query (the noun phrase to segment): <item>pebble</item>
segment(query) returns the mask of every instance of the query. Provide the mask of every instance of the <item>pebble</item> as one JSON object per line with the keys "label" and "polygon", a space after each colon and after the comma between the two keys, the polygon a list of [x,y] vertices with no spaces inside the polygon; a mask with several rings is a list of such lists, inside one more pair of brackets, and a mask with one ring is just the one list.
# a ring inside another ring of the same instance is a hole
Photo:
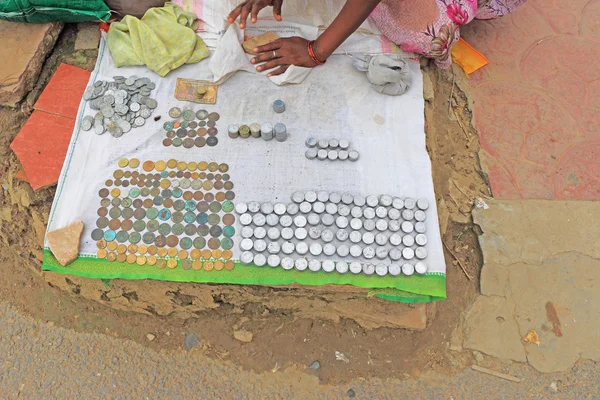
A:
{"label": "pebble", "polygon": [[190,333],[186,333],[185,336],[184,340],[184,344],[186,348],[188,351],[190,350],[197,345],[198,345],[198,337],[196,334]]}
{"label": "pebble", "polygon": [[233,334],[234,338],[242,342],[248,343],[252,341],[253,337],[253,333],[242,329],[240,330],[235,330]]}
{"label": "pebble", "polygon": [[309,368],[315,370],[319,370],[321,366],[319,361],[318,360],[314,360],[309,366]]}
{"label": "pebble", "polygon": [[153,341],[154,340],[156,336],[152,334],[147,334],[147,338],[149,341]]}

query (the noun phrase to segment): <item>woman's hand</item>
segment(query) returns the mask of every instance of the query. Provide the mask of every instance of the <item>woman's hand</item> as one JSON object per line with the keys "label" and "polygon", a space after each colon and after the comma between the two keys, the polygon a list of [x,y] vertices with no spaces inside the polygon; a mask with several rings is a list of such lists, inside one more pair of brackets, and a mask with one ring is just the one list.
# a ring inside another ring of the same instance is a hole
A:
{"label": "woman's hand", "polygon": [[255,69],[260,72],[278,67],[278,68],[268,73],[267,76],[272,76],[279,75],[285,72],[290,65],[313,68],[311,67],[317,66],[308,53],[308,40],[300,37],[291,37],[287,38],[281,38],[267,44],[254,49],[259,55],[251,59],[252,64],[260,64]]}
{"label": "woman's hand", "polygon": [[227,17],[229,23],[233,23],[239,15],[240,19],[240,29],[245,29],[247,19],[249,14],[251,15],[251,22],[256,23],[259,11],[268,6],[272,6],[274,18],[278,21],[282,21],[281,12],[283,0],[246,0],[236,7]]}

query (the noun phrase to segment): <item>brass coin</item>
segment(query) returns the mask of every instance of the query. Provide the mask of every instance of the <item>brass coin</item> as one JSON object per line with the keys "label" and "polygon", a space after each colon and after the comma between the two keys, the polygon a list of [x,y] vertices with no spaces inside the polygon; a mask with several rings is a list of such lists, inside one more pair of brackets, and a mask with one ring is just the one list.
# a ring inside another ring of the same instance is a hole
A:
{"label": "brass coin", "polygon": [[225,270],[230,271],[234,269],[235,267],[235,263],[233,261],[229,260],[230,261],[225,262]]}
{"label": "brass coin", "polygon": [[220,271],[224,269],[224,263],[222,261],[218,260],[214,262],[214,269],[218,271]]}
{"label": "brass coin", "polygon": [[182,267],[184,270],[188,270],[192,268],[192,261],[187,259],[186,259],[182,261]]}
{"label": "brass coin", "polygon": [[201,172],[199,175],[200,180],[201,179],[205,179],[206,178],[206,174],[205,172]]}
{"label": "brass coin", "polygon": [[129,254],[130,253],[136,253],[137,251],[138,246],[134,244],[130,244],[128,247]]}
{"label": "brass coin", "polygon": [[212,254],[210,250],[206,249],[204,251],[203,249],[201,253],[202,255],[202,259],[207,260],[211,258]]}
{"label": "brass coin", "polygon": [[226,260],[229,260],[232,256],[232,251],[230,250],[224,250],[222,253],[222,258]]}
{"label": "brass coin", "polygon": [[[213,187],[213,183],[210,181],[204,181],[203,186],[202,184],[203,189],[207,190],[211,190]],[[113,189],[113,191],[115,190],[119,190],[117,189]]]}
{"label": "brass coin", "polygon": [[120,189],[116,188],[114,188],[111,192],[111,196],[113,197],[117,197],[121,194]]}
{"label": "brass coin", "polygon": [[170,180],[166,179],[162,179],[160,182],[160,186],[162,189],[166,189],[170,187],[171,183]]}
{"label": "brass coin", "polygon": [[123,244],[119,244],[116,249],[117,253],[122,254],[124,254],[127,250],[127,246],[126,246]]}
{"label": "brass coin", "polygon": [[167,252],[168,253],[166,248],[162,247],[163,248],[158,248],[158,252],[157,253],[159,257],[163,257],[167,256]]}
{"label": "brass coin", "polygon": [[221,250],[217,249],[213,250],[212,253],[211,252],[212,258],[218,259],[219,258],[223,255],[222,254]]}
{"label": "brass coin", "polygon": [[155,169],[158,171],[163,171],[165,170],[167,165],[165,161],[161,160],[160,160],[155,163]]}
{"label": "brass coin", "polygon": [[208,242],[208,247],[211,249],[216,249],[220,247],[221,243],[219,239],[215,238],[211,238]]}
{"label": "brass coin", "polygon": [[109,179],[105,181],[105,185],[110,187],[111,186],[113,185],[113,181],[110,179]]}
{"label": "brass coin", "polygon": [[148,247],[145,245],[139,245],[138,248],[138,253],[143,255],[147,253]]}
{"label": "brass coin", "polygon": [[160,189],[157,187],[153,187],[152,189],[151,187],[150,194],[151,196],[156,198],[160,193]]}
{"label": "brass coin", "polygon": [[187,259],[188,257],[188,252],[185,250],[180,250],[178,253],[178,258],[181,260]]}
{"label": "brass coin", "polygon": [[168,160],[167,164],[168,168],[172,169],[176,167],[177,165],[177,161],[173,159],[169,159],[171,160]]}
{"label": "brass coin", "polygon": [[214,263],[211,261],[205,261],[203,267],[204,265],[204,270],[208,271],[212,271],[214,267]]}
{"label": "brass coin", "polygon": [[106,258],[108,253],[106,249],[99,249],[97,253],[97,257],[101,259],[105,259]]}
{"label": "brass coin", "polygon": [[163,259],[158,259],[157,262],[156,266],[160,269],[164,269],[166,266],[166,261]]}
{"label": "brass coin", "polygon": [[107,243],[107,249],[110,251],[114,251],[116,250],[118,246],[117,242],[113,241]]}
{"label": "brass coin", "polygon": [[138,256],[136,260],[136,263],[141,266],[145,265],[147,260],[145,256]]}
{"label": "brass coin", "polygon": [[129,167],[134,168],[135,168],[139,167],[140,161],[138,159],[134,158],[129,160]]}
{"label": "brass coin", "polygon": [[118,165],[120,168],[124,168],[128,166],[129,162],[129,160],[125,158],[123,158],[118,161]]}
{"label": "brass coin", "polygon": [[217,192],[215,195],[215,199],[220,202],[226,201],[225,200],[225,193],[223,192]]}
{"label": "brass coin", "polygon": [[190,258],[191,258],[195,260],[200,258],[201,256],[201,251],[197,249],[192,249],[190,253]]}
{"label": "brass coin", "polygon": [[148,245],[148,254],[152,255],[156,255],[158,251],[158,247],[154,245],[150,245],[149,247]]}
{"label": "brass coin", "polygon": [[137,259],[137,256],[134,254],[129,254],[126,259],[127,263],[132,264],[136,263]]}
{"label": "brass coin", "polygon": [[202,261],[196,260],[192,262],[192,268],[195,270],[201,270],[203,265]]}
{"label": "brass coin", "polygon": [[155,265],[157,263],[157,259],[156,257],[151,255],[152,256],[147,257],[147,264],[151,266]]}
{"label": "brass coin", "polygon": [[117,256],[117,254],[113,252],[109,252],[111,253],[108,253],[106,259],[110,262],[114,262],[116,260]]}
{"label": "brass coin", "polygon": [[222,219],[223,223],[228,226],[230,226],[234,224],[235,220],[235,216],[232,214],[225,214]]}
{"label": "brass coin", "polygon": [[143,162],[143,170],[147,172],[149,172],[153,170],[155,165],[154,166],[154,162],[150,160]]}
{"label": "brass coin", "polygon": [[124,172],[121,170],[115,170],[113,174],[113,177],[120,180],[124,176]]}
{"label": "brass coin", "polygon": [[128,179],[130,179],[132,175],[132,172],[128,170],[124,172],[124,177]]}
{"label": "brass coin", "polygon": [[117,254],[117,262],[123,263],[126,262],[127,258],[127,254]]}
{"label": "brass coin", "polygon": [[177,164],[177,168],[179,171],[183,171],[187,169],[187,163],[183,161],[182,161]]}
{"label": "brass coin", "polygon": [[208,163],[204,161],[202,161],[198,163],[198,170],[203,171],[205,171],[208,167]]}
{"label": "brass coin", "polygon": [[187,167],[189,171],[195,171],[197,168],[197,163],[193,161],[188,163]]}
{"label": "brass coin", "polygon": [[172,247],[168,249],[167,254],[169,257],[173,257],[177,256],[178,251],[177,250],[175,247]]}
{"label": "brass coin", "polygon": [[97,246],[98,249],[102,249],[106,248],[107,244],[106,240],[102,239],[96,242]]}
{"label": "brass coin", "polygon": [[169,259],[167,262],[167,267],[171,269],[173,269],[177,267],[177,260],[173,259]]}
{"label": "brass coin", "polygon": [[208,170],[211,172],[215,172],[217,171],[219,166],[218,163],[214,162],[210,162],[208,166]]}

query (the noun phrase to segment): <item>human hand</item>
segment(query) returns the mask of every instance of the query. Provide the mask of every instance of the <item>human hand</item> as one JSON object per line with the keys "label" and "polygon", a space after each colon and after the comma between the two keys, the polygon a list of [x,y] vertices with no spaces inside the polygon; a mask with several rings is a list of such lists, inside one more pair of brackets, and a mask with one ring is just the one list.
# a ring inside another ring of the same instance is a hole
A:
{"label": "human hand", "polygon": [[228,15],[227,19],[229,23],[233,23],[239,16],[241,20],[239,24],[241,29],[245,28],[247,19],[249,14],[251,15],[251,22],[256,23],[259,11],[268,6],[272,6],[274,18],[278,21],[282,21],[281,12],[283,0],[246,0],[240,4]]}
{"label": "human hand", "polygon": [[268,73],[267,76],[275,76],[283,73],[292,65],[311,68],[317,65],[311,58],[308,52],[308,40],[300,37],[290,37],[288,38],[281,38],[267,44],[253,49],[259,55],[251,59],[252,64],[256,64],[263,63],[256,67],[256,71],[260,72],[278,67],[278,68]]}

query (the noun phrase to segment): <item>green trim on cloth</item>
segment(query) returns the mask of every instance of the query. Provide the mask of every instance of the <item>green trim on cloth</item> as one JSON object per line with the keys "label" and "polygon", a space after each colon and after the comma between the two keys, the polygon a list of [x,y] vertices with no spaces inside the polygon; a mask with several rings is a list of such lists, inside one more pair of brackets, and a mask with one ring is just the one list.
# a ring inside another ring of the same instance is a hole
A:
{"label": "green trim on cloth", "polygon": [[[140,266],[136,264],[121,263],[116,261],[112,262],[92,256],[81,256],[66,267],[60,265],[49,250],[45,249],[42,270],[91,278],[108,279],[152,279],[169,281],[230,284],[265,285],[273,286],[286,285],[295,283],[311,286],[319,286],[329,284],[347,284],[363,288],[376,289],[368,294],[391,301],[406,302],[427,302],[446,298],[446,277],[442,274],[427,274],[423,276],[410,276],[385,277],[348,274],[337,274],[321,272],[309,272],[287,271],[281,268],[247,266],[237,263],[235,269],[231,271],[222,271],[186,270],[182,269],[180,261],[175,269],[159,269],[155,266]],[[377,289],[383,289],[380,293]]]}

